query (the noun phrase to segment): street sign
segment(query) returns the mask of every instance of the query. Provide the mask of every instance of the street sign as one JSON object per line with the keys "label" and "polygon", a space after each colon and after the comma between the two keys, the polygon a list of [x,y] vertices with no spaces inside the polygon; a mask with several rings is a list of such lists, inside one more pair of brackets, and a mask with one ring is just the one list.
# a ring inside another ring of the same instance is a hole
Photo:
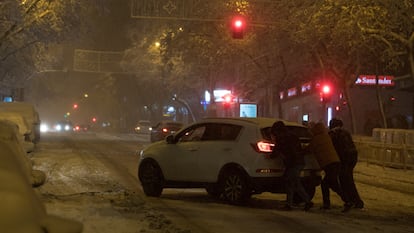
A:
{"label": "street sign", "polygon": [[[191,0],[131,0],[131,17],[139,19],[152,19],[175,20],[207,21],[219,21],[226,22],[226,18],[235,12],[230,9],[225,1]],[[254,14],[250,15],[249,21],[249,25],[254,26],[273,25],[277,22],[268,22],[267,20],[278,11],[278,1],[270,0],[253,0],[248,3],[255,12]]]}
{"label": "street sign", "polygon": [[124,54],[123,52],[99,51],[75,49],[74,56],[74,71],[86,72],[99,73],[124,73],[120,65],[120,63]]}
{"label": "street sign", "polygon": [[170,19],[193,20],[199,19],[210,20],[218,20],[217,11],[211,11],[211,9],[214,9],[214,1],[188,0],[132,0],[131,9],[131,17],[134,18],[164,19]]}

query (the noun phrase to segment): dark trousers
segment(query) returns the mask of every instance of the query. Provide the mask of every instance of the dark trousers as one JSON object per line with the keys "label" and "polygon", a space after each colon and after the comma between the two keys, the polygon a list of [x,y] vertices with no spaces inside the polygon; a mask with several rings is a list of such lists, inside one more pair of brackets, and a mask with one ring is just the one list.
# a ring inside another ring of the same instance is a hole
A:
{"label": "dark trousers", "polygon": [[335,162],[328,165],[323,168],[325,175],[321,183],[321,187],[323,199],[323,202],[324,206],[330,206],[330,189],[331,189],[338,194],[345,203],[349,203],[349,199],[347,195],[343,192],[340,184],[339,177],[341,167],[341,163],[339,162]]}
{"label": "dark trousers", "polygon": [[348,196],[351,202],[359,206],[363,206],[364,203],[360,197],[355,184],[354,180],[353,171],[356,165],[356,161],[354,162],[342,163],[340,172],[339,177],[343,192]]}
{"label": "dark trousers", "polygon": [[300,173],[301,171],[304,167],[304,165],[295,165],[292,167],[286,168],[285,174],[287,181],[287,204],[291,206],[293,203],[294,194],[297,194],[305,203],[309,203],[310,199],[308,194],[304,188],[302,183],[300,179]]}

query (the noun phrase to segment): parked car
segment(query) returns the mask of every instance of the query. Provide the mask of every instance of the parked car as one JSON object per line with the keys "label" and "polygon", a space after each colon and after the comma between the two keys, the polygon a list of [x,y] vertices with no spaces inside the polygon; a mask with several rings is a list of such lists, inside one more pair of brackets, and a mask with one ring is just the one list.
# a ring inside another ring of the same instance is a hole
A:
{"label": "parked car", "polygon": [[4,112],[15,113],[20,115],[23,116],[29,125],[30,133],[31,134],[30,138],[32,138],[33,142],[36,143],[40,140],[40,120],[39,115],[35,108],[32,104],[25,102],[0,102],[0,112]]}
{"label": "parked car", "polygon": [[0,121],[8,121],[12,124],[16,124],[15,125],[17,129],[18,135],[17,135],[21,144],[27,153],[34,151],[35,146],[34,142],[35,140],[35,136],[31,130],[34,128],[27,122],[26,118],[19,113],[15,112],[1,112],[0,110]]}
{"label": "parked car", "polygon": [[141,134],[148,134],[150,133],[152,129],[151,124],[151,122],[147,120],[139,120],[137,124],[134,129],[136,133]]}
{"label": "parked car", "polygon": [[169,135],[173,134],[183,127],[183,123],[174,121],[162,121],[157,124],[157,125],[152,127],[150,138],[150,141],[153,142],[163,140]]}
{"label": "parked car", "polygon": [[[183,128],[173,135],[167,136],[166,140],[153,143],[140,151],[140,159],[138,167],[138,177],[146,195],[157,197],[161,195],[164,188],[205,188],[210,195],[223,199],[233,204],[243,204],[254,194],[259,194],[263,192],[285,193],[284,163],[280,157],[270,159],[269,155],[275,145],[271,142],[270,131],[271,125],[279,119],[265,118],[208,118]],[[320,184],[321,178],[321,172],[318,164],[313,155],[305,155],[306,165],[301,173],[301,177],[305,187],[310,196],[314,195],[316,186]],[[290,130],[299,136],[304,146],[309,143],[311,136],[307,128],[300,124],[284,121]]]}
{"label": "parked car", "polygon": [[[41,185],[44,181],[46,176],[42,171],[32,169],[32,162],[20,146],[18,127],[15,123],[7,120],[0,120],[0,159],[1,163],[0,168],[0,189],[1,193],[0,204],[0,220],[1,232],[43,232],[56,233],[60,232],[75,233],[81,233],[84,225],[80,222],[53,215],[47,213],[46,208],[35,189],[32,188]],[[38,174],[42,174],[41,178]],[[40,182],[39,178],[43,179]]]}

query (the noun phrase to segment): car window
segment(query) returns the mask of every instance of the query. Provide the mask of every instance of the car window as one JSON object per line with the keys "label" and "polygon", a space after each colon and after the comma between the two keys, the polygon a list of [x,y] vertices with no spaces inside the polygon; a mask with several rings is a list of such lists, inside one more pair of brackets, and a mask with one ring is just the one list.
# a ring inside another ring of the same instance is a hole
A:
{"label": "car window", "polygon": [[205,141],[206,140],[214,141],[221,140],[236,140],[240,132],[242,127],[237,125],[227,124],[216,123],[206,124],[206,129],[201,140]]}
{"label": "car window", "polygon": [[241,126],[237,125],[225,124],[221,124],[220,127],[220,131],[219,140],[236,140],[242,128]]}
{"label": "car window", "polygon": [[202,126],[194,127],[190,128],[182,132],[181,136],[179,136],[178,141],[181,142],[198,141],[202,138],[206,128],[204,125],[200,125]]}

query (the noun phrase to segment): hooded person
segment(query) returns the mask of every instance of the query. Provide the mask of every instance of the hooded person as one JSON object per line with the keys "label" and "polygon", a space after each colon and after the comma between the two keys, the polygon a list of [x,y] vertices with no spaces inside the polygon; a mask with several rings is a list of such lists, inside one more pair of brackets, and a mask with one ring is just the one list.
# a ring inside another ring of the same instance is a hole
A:
{"label": "hooded person", "polygon": [[322,194],[323,200],[323,204],[322,209],[330,209],[331,205],[330,198],[330,188],[339,195],[344,202],[344,207],[343,212],[348,212],[352,205],[348,197],[342,190],[339,180],[339,175],[341,167],[341,163],[338,155],[335,149],[327,129],[323,123],[318,122],[311,128],[311,132],[313,135],[312,139],[310,143],[309,148],[313,153],[321,168],[325,174],[322,180],[321,185]]}
{"label": "hooded person", "polygon": [[341,167],[340,171],[339,178],[343,192],[348,196],[355,208],[364,208],[364,203],[361,198],[358,192],[354,181],[353,172],[358,160],[358,152],[352,138],[351,134],[343,128],[343,123],[341,119],[333,118],[329,123],[329,134],[330,136],[336,151],[339,156],[341,163]]}
{"label": "hooded person", "polygon": [[283,162],[284,160],[287,194],[287,203],[284,210],[291,210],[292,208],[294,196],[296,193],[305,203],[304,211],[308,211],[313,205],[313,204],[300,179],[300,173],[305,165],[304,155],[299,137],[289,131],[283,121],[277,121],[272,125],[271,132],[272,139],[275,145],[272,154],[275,154],[272,156],[282,156]]}

